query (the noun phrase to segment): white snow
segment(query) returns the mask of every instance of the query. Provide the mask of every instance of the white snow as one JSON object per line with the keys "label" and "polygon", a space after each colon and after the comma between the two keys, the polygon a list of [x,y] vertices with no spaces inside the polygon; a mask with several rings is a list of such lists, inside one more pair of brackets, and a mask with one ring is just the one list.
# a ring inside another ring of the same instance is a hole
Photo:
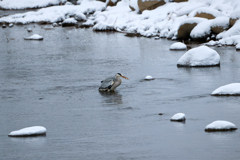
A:
{"label": "white snow", "polygon": [[24,38],[26,40],[43,40],[43,37],[37,34],[33,34],[32,36]]}
{"label": "white snow", "polygon": [[148,75],[143,79],[148,80],[154,80],[154,78],[150,75]]}
{"label": "white snow", "polygon": [[240,95],[240,83],[230,83],[232,84],[228,84],[220,87],[213,91],[211,95],[220,95],[218,96],[225,95]]}
{"label": "white snow", "polygon": [[62,2],[63,3],[67,1],[68,0],[2,0],[4,1],[0,1],[0,8],[7,9],[19,9],[34,8],[38,8],[45,7],[53,5],[58,5]]}
{"label": "white snow", "polygon": [[8,136],[15,137],[31,136],[44,135],[45,135],[47,130],[46,129],[45,127],[39,126],[32,126],[34,127],[29,127],[25,128],[15,131],[10,132]]}
{"label": "white snow", "polygon": [[171,121],[185,121],[186,120],[185,115],[184,113],[178,113],[174,115],[173,115],[171,119]]}
{"label": "white snow", "polygon": [[218,53],[214,50],[206,46],[199,46],[201,47],[194,48],[186,52],[177,62],[178,66],[186,66],[190,67],[203,66],[212,66],[219,65],[220,63],[220,57]]}
{"label": "white snow", "polygon": [[205,127],[205,131],[222,131],[231,130],[235,130],[237,129],[236,125],[230,122],[222,120],[219,120],[215,121],[209,124]]}
{"label": "white snow", "polygon": [[176,42],[174,43],[170,46],[170,50],[186,50],[187,48],[187,47],[184,43],[180,42]]}

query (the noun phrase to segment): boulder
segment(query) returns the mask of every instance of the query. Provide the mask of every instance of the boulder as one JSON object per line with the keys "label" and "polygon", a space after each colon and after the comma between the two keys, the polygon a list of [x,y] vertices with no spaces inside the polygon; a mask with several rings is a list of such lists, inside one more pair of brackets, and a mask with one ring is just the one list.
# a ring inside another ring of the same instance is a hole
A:
{"label": "boulder", "polygon": [[146,1],[142,0],[138,0],[138,3],[139,9],[142,13],[144,10],[152,10],[156,8],[165,4],[167,3],[163,0],[144,0]]}
{"label": "boulder", "polygon": [[204,20],[203,18],[191,18],[187,19],[181,23],[179,28],[178,31],[178,39],[183,40],[181,39],[186,40],[190,38],[190,34],[193,28],[200,22]]}
{"label": "boulder", "polygon": [[237,129],[236,125],[228,121],[220,120],[216,120],[218,121],[215,121],[211,123],[205,127],[205,131],[208,132],[224,131],[226,131],[237,130]]}
{"label": "boulder", "polygon": [[231,13],[229,21],[230,26],[231,28],[240,17],[240,9],[237,9],[235,10]]}
{"label": "boulder", "polygon": [[225,17],[221,16],[222,17],[218,17],[212,21],[212,24],[211,29],[213,33],[218,34],[224,31],[225,30],[229,29],[230,26],[229,21],[229,17]]}
{"label": "boulder", "polygon": [[210,94],[213,96],[240,96],[240,83],[230,83],[232,84],[228,84],[220,87],[215,90]]}
{"label": "boulder", "polygon": [[108,6],[116,6],[116,4],[121,0],[108,0],[106,1],[107,5]]}
{"label": "boulder", "polygon": [[206,7],[201,7],[199,8],[198,8],[192,11],[189,15],[189,17],[197,17],[209,19],[214,19],[219,16],[223,16],[223,14],[217,10]]}
{"label": "boulder", "polygon": [[77,20],[76,20],[73,18],[69,18],[65,19],[62,23],[62,27],[75,26],[77,24]]}
{"label": "boulder", "polygon": [[220,57],[218,53],[214,50],[206,46],[202,46],[195,48],[191,49],[188,51],[178,60],[177,65],[179,67],[204,67],[219,66],[220,64]]}
{"label": "boulder", "polygon": [[170,120],[170,121],[174,121],[183,122],[186,120],[185,115],[184,113],[178,113],[174,115],[173,115],[171,119]]}

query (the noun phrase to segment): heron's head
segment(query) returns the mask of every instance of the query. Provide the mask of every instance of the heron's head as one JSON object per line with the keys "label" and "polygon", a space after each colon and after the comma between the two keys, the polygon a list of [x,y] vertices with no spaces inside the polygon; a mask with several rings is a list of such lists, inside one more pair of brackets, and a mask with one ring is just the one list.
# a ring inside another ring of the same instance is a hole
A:
{"label": "heron's head", "polygon": [[120,73],[118,73],[117,72],[116,77],[121,77],[126,79],[129,80],[128,78],[124,76]]}

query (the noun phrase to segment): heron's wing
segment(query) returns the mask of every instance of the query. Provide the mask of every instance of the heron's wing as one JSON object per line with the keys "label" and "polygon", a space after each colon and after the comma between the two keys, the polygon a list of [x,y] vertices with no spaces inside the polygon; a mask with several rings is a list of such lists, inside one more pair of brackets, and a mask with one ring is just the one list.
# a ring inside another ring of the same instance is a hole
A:
{"label": "heron's wing", "polygon": [[110,77],[102,81],[101,82],[101,87],[100,85],[99,89],[104,89],[110,87],[110,89],[113,84],[115,80],[115,77]]}

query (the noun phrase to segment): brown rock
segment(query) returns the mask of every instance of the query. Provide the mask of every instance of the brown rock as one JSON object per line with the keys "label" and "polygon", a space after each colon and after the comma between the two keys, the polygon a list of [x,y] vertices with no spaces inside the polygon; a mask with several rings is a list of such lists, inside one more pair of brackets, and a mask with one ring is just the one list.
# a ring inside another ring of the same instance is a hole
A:
{"label": "brown rock", "polygon": [[165,1],[163,0],[146,0],[143,2],[142,0],[138,0],[138,5],[141,12],[143,12],[145,10],[152,10],[156,8],[165,4]]}
{"label": "brown rock", "polygon": [[219,26],[213,26],[215,27],[211,27],[212,32],[216,34],[218,34],[224,31],[225,30],[227,30],[223,28],[225,27]]}
{"label": "brown rock", "polygon": [[197,17],[209,19],[215,19],[215,16],[211,15],[213,14],[207,13],[198,13],[193,17]]}
{"label": "brown rock", "polygon": [[231,28],[239,18],[231,18],[230,17],[229,22]]}
{"label": "brown rock", "polygon": [[187,2],[189,0],[175,0],[173,1],[178,3],[181,2]]}
{"label": "brown rock", "polygon": [[186,40],[190,38],[190,34],[192,30],[198,23],[185,23],[181,25],[178,30],[178,39],[181,39]]}
{"label": "brown rock", "polygon": [[115,1],[109,0],[108,4],[106,5],[109,6],[116,6],[116,4],[121,0],[117,0]]}

